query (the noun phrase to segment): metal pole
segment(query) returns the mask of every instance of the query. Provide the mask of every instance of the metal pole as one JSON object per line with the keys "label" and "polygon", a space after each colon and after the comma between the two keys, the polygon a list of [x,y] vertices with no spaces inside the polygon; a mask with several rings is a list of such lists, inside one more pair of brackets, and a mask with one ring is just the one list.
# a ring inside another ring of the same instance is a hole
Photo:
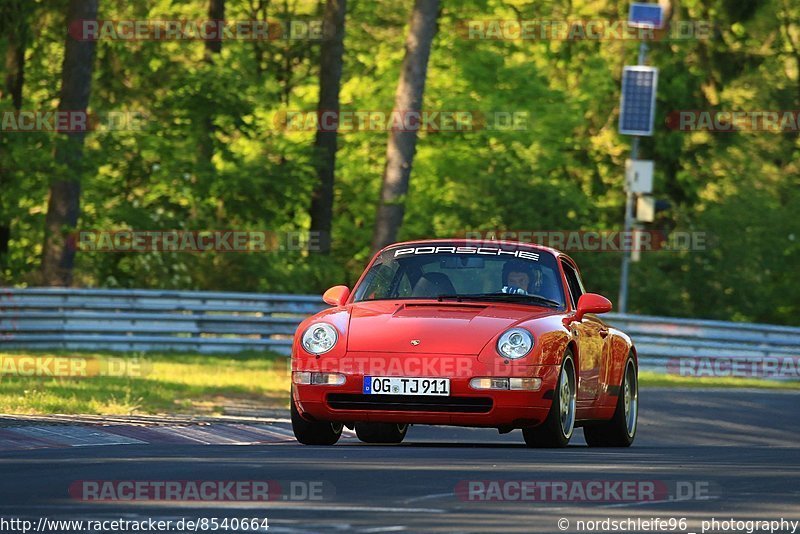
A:
{"label": "metal pole", "polygon": [[[628,285],[631,257],[631,250],[623,250],[623,255],[621,269],[618,312],[627,314]],[[622,243],[626,242],[631,234],[633,227],[633,216],[634,194],[627,190],[627,176],[626,178],[626,202],[624,224],[624,231]],[[635,136],[632,141],[631,159],[635,161],[639,158],[640,136]],[[646,57],[648,48],[646,42],[641,42],[639,48],[638,65],[646,65]],[[630,243],[635,243],[631,239]]]}
{"label": "metal pole", "polygon": [[646,56],[648,49],[646,42],[642,41],[640,44],[639,50],[638,63],[640,65],[645,65],[646,63]]}
{"label": "metal pole", "polygon": [[[618,313],[627,313],[628,284],[631,259],[631,251],[626,249],[623,252],[621,271]],[[627,243],[633,227],[633,213],[634,195],[631,191],[626,191],[626,201],[624,223],[624,233],[620,243]],[[632,143],[631,159],[635,160],[638,159],[640,138],[639,136],[634,136]]]}

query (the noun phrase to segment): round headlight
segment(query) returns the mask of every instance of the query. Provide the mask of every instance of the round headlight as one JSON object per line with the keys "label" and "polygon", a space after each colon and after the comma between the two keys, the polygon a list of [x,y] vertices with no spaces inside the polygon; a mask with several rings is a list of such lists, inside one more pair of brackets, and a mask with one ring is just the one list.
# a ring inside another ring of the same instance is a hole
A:
{"label": "round headlight", "polygon": [[336,329],[331,325],[324,323],[318,323],[309,327],[304,333],[302,337],[302,345],[309,353],[317,355],[325,353],[331,350],[337,342],[338,336]]}
{"label": "round headlight", "polygon": [[501,335],[497,343],[497,350],[500,355],[509,359],[518,359],[523,357],[529,353],[533,346],[533,338],[529,332],[521,328],[512,328]]}

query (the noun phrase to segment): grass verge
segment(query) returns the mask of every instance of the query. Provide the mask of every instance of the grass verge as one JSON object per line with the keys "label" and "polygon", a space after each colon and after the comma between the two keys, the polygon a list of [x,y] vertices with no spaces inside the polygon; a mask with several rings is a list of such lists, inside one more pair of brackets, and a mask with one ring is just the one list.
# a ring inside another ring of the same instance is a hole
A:
{"label": "grass verge", "polygon": [[[246,406],[258,408],[288,408],[289,360],[275,353],[255,352],[234,355],[202,355],[175,353],[158,353],[136,354],[84,352],[0,352],[0,413],[29,414],[104,414],[108,415],[178,413],[220,414],[229,406]],[[39,374],[55,371],[58,376],[18,376],[37,369],[31,365],[39,365]],[[79,366],[62,365],[67,358],[72,365],[77,358]]]}
{"label": "grass verge", "polygon": [[717,387],[722,388],[744,388],[800,390],[800,381],[780,380],[770,380],[755,378],[717,377],[685,377],[642,371],[639,376],[641,387],[678,387],[701,388]]}
{"label": "grass verge", "polygon": [[[251,410],[287,408],[290,382],[288,358],[273,353],[253,352],[236,355],[201,355],[178,353],[158,353],[136,354],[84,352],[0,352],[0,413],[17,414],[103,414],[107,415],[180,413],[193,414],[218,414],[244,407]],[[734,378],[691,378],[640,372],[641,387],[716,387],[733,388],[800,389],[800,382],[776,381]],[[55,377],[18,376],[35,368],[39,364],[39,370],[60,370]],[[58,367],[66,361],[71,364],[82,363],[75,372],[74,366]],[[76,378],[74,374],[86,374],[91,376]]]}

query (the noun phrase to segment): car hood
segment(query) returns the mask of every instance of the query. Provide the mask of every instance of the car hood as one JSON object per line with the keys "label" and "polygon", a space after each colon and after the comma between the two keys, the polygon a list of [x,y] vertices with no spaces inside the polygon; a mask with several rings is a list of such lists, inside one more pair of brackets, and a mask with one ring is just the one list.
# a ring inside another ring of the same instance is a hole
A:
{"label": "car hood", "polygon": [[347,350],[357,352],[457,354],[478,354],[488,342],[508,328],[522,321],[554,314],[551,309],[511,304],[452,302],[376,301],[358,303],[351,306]]}

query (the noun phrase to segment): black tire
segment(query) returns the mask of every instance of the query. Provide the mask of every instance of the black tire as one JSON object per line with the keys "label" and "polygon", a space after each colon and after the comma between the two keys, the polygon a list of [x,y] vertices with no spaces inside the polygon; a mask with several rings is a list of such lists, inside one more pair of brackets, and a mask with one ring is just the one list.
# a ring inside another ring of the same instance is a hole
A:
{"label": "black tire", "polygon": [[295,403],[291,399],[291,420],[293,432],[298,442],[305,445],[323,445],[328,446],[337,443],[342,434],[343,426],[341,423],[324,422],[313,422],[303,419],[296,407]]}
{"label": "black tire", "polygon": [[629,355],[625,368],[614,415],[608,422],[597,424],[588,425],[584,427],[585,440],[590,447],[630,447],[635,439],[638,423],[638,371],[632,355]]}
{"label": "black tire", "polygon": [[523,436],[528,447],[539,448],[562,448],[568,444],[574,432],[577,406],[576,402],[577,378],[573,354],[569,348],[565,353],[554,393],[551,407],[545,422],[536,427],[528,428],[523,428]]}
{"label": "black tire", "polygon": [[407,434],[408,428],[408,424],[384,423],[373,423],[364,422],[355,424],[355,431],[359,440],[365,443],[382,444],[397,444],[401,443]]}

